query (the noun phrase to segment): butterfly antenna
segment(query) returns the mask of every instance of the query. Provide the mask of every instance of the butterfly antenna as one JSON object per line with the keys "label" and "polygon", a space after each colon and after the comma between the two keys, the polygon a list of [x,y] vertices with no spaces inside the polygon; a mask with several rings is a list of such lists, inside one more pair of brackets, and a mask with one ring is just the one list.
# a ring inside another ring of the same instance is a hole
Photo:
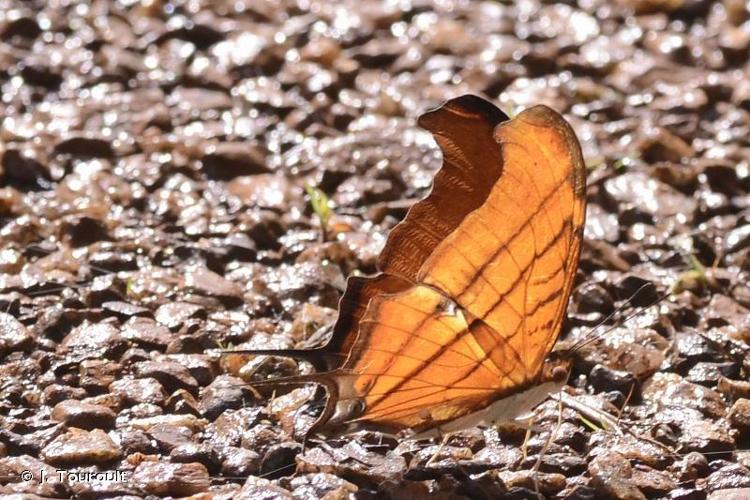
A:
{"label": "butterfly antenna", "polygon": [[617,421],[619,425],[622,416],[624,411],[631,399],[634,393],[636,386],[636,382],[633,382],[630,386],[629,392],[622,405],[619,409],[617,415]]}
{"label": "butterfly antenna", "polygon": [[[586,337],[578,341],[570,350],[574,352],[578,352],[583,348],[600,339],[615,329],[623,325],[635,317],[640,315],[649,308],[661,302],[670,296],[672,292],[668,291],[658,297],[653,301],[646,305],[638,308],[627,316],[619,323],[608,327],[604,330],[596,332],[596,328]],[[650,284],[647,284],[642,286],[622,305],[605,318],[599,325],[602,325],[632,302],[636,295],[647,286],[654,286]]]}
{"label": "butterfly antenna", "polygon": [[592,336],[597,334],[595,333],[599,328],[603,326],[616,315],[625,309],[640,292],[650,285],[653,286],[651,283],[646,283],[637,289],[629,298],[616,308],[596,325],[587,335],[587,336],[580,340],[573,346],[572,350],[576,349],[577,344],[583,342],[587,340]]}

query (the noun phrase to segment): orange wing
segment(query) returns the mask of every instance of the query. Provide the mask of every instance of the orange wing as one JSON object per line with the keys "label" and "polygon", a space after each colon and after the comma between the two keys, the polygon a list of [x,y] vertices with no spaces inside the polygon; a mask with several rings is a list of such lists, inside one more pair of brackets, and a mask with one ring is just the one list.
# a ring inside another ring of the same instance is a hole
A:
{"label": "orange wing", "polygon": [[[585,171],[579,144],[569,126],[560,115],[542,105],[526,110],[510,121],[493,104],[474,96],[462,96],[421,117],[419,123],[433,133],[444,154],[443,168],[436,174],[431,195],[413,206],[404,220],[391,233],[379,260],[383,275],[349,280],[332,340],[318,354],[329,356],[327,363],[317,363],[329,371],[285,380],[289,383],[316,382],[326,385],[330,398],[317,424],[355,421],[397,429],[409,427],[419,431],[461,417],[539,382],[544,362],[560,331],[577,266],[585,212]],[[300,352],[276,352],[295,355]]]}

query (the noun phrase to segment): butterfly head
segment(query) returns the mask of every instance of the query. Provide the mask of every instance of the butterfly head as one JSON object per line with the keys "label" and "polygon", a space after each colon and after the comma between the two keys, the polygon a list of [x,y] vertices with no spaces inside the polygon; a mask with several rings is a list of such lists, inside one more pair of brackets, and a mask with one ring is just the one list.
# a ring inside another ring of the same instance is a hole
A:
{"label": "butterfly head", "polygon": [[543,382],[552,382],[563,383],[567,382],[573,363],[573,359],[574,353],[570,350],[556,350],[549,353],[545,361],[541,377]]}

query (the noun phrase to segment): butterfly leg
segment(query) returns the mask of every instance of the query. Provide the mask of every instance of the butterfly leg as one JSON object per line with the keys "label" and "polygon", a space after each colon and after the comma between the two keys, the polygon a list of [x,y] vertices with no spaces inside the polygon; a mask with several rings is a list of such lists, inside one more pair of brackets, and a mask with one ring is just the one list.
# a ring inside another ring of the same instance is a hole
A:
{"label": "butterfly leg", "polygon": [[437,429],[438,435],[441,439],[440,444],[435,452],[425,464],[425,467],[429,467],[437,458],[440,454],[454,433],[450,432],[443,434],[439,427]]}
{"label": "butterfly leg", "polygon": [[527,460],[528,454],[528,444],[532,434],[535,415],[533,415],[526,421],[526,430],[524,440],[521,447],[523,461]]}
{"label": "butterfly leg", "polygon": [[557,421],[554,428],[551,432],[549,436],[541,450],[532,470],[532,475],[536,494],[541,498],[544,498],[540,492],[540,488],[538,474],[542,461],[543,457],[549,448],[549,447],[557,435],[562,423],[562,416],[563,408],[562,399],[558,397],[558,410]]}

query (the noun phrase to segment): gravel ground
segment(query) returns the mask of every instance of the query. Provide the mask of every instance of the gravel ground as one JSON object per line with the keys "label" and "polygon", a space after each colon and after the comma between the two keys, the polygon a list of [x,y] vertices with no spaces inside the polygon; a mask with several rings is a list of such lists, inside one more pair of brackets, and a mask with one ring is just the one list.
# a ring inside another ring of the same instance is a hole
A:
{"label": "gravel ground", "polygon": [[[578,2],[360,1],[325,2],[310,0],[25,2],[0,0],[0,468],[0,492],[54,497],[387,498],[558,498],[748,498],[750,492],[750,427],[750,49],[750,4],[742,0],[582,0]],[[386,233],[426,191],[442,159],[430,135],[415,125],[418,114],[464,92],[484,95],[510,113],[541,102],[565,114],[580,138],[589,171],[588,212],[582,259],[565,329],[567,343],[606,330],[578,359],[567,392],[574,399],[619,419],[619,430],[552,401],[544,404],[524,457],[519,429],[473,429],[458,434],[434,457],[438,444],[366,432],[311,440],[303,450],[300,432],[315,419],[314,388],[260,394],[246,382],[297,373],[306,367],[282,358],[219,358],[216,348],[311,347],[324,340],[349,273],[372,273]],[[310,198],[328,198],[333,213],[323,226]],[[643,284],[651,291],[626,301]]]}

